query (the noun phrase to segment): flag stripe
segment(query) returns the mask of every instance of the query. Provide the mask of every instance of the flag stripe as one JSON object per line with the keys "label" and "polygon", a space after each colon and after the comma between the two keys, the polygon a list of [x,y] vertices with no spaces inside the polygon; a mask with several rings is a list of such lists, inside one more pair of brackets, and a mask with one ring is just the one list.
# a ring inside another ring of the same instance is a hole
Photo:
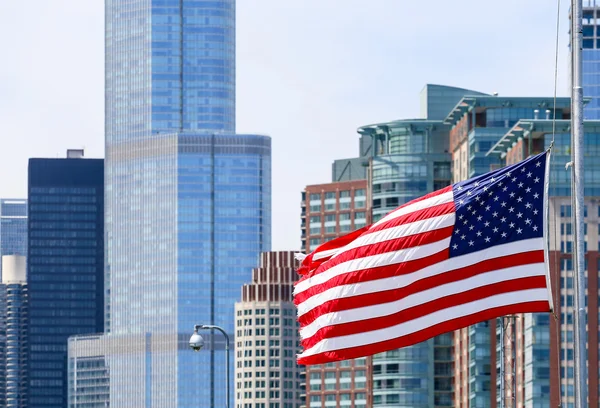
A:
{"label": "flag stripe", "polygon": [[[439,310],[432,313],[404,323],[378,330],[364,330],[360,333],[340,337],[324,339],[311,348],[304,351],[299,357],[300,359],[325,352],[371,344],[376,339],[380,341],[390,340],[398,337],[410,335],[431,326],[459,317],[464,317],[470,315],[472,311],[480,311],[505,306],[522,303],[523,299],[527,299],[527,302],[544,302],[546,312],[548,308],[548,293],[547,288],[539,289],[518,290],[513,292],[494,295],[489,297],[449,308]],[[414,339],[410,338],[410,344],[415,344]]]}
{"label": "flag stripe", "polygon": [[[298,306],[298,320],[303,326],[311,324],[318,317],[324,318],[326,314],[339,311],[364,307],[381,303],[391,302],[406,296],[407,293],[416,293],[433,288],[439,285],[462,280],[479,274],[513,267],[525,264],[544,263],[544,254],[542,250],[517,254],[509,256],[489,259],[476,264],[454,269],[429,267],[412,273],[371,281],[333,287],[309,299]],[[521,276],[526,276],[524,272]]]}
{"label": "flag stripe", "polygon": [[451,185],[443,189],[438,190],[422,197],[411,201],[408,203],[389,213],[384,217],[373,225],[375,227],[400,216],[429,207],[454,201],[454,197]]}
{"label": "flag stripe", "polygon": [[415,293],[392,302],[378,304],[366,307],[340,311],[321,316],[311,324],[304,327],[300,332],[303,346],[308,349],[325,337],[334,337],[357,333],[363,331],[367,320],[370,330],[383,328],[429,314],[436,310],[449,307],[498,294],[523,289],[545,288],[545,272],[542,263],[479,274],[466,280],[454,281],[419,293]]}
{"label": "flag stripe", "polygon": [[[510,304],[510,302],[502,306],[492,307],[470,314],[445,320],[443,319],[438,323],[413,332],[406,336],[394,338],[383,341],[376,341],[378,337],[372,336],[372,342],[352,347],[316,352],[309,355],[302,354],[298,355],[298,364],[305,365],[323,364],[329,362],[357,358],[375,354],[386,351],[404,347],[425,341],[435,336],[465,327],[483,321],[510,314],[532,312],[548,312],[548,301],[544,299]],[[471,305],[467,310],[473,311],[477,305]],[[525,298],[515,298],[516,303]],[[530,293],[525,293],[520,296],[526,296]]]}
{"label": "flag stripe", "polygon": [[313,286],[324,283],[333,278],[339,275],[366,269],[378,267],[420,259],[448,249],[450,238],[445,238],[443,240],[413,248],[403,249],[361,258],[350,260],[335,266],[319,274],[310,277],[302,281],[298,282],[295,288],[296,295]]}

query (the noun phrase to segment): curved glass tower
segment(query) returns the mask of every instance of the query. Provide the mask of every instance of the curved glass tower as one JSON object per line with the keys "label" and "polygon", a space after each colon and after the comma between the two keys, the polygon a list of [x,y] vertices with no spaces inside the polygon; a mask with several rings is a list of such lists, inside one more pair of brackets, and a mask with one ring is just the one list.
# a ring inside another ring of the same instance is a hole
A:
{"label": "curved glass tower", "polygon": [[69,345],[71,406],[91,401],[85,387],[95,382],[84,377],[86,365],[95,367],[109,379],[109,388],[103,385],[104,399],[109,393],[110,407],[223,407],[225,400],[225,345],[219,333],[205,336],[206,344],[201,353],[193,353],[187,345],[195,324],[211,324],[223,327],[229,334],[234,349],[234,303],[239,299],[240,287],[250,279],[260,253],[270,250],[271,222],[271,140],[267,136],[235,134],[235,0],[194,1],[190,0],[106,0],[106,273],[106,335],[72,338]]}

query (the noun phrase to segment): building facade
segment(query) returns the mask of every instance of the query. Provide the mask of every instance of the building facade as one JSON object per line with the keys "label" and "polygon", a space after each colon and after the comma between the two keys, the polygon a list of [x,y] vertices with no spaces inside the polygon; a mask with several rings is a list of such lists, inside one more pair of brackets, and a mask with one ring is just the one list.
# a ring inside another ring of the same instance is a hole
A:
{"label": "building facade", "polygon": [[[210,341],[200,354],[190,351],[187,342],[195,324],[214,324],[222,327],[234,338],[234,304],[239,298],[239,288],[251,279],[251,269],[257,266],[259,254],[271,248],[271,139],[265,136],[235,134],[235,0],[222,0],[207,2],[108,0],[106,4],[106,199],[106,336],[93,344],[93,336],[71,341],[71,367],[84,356],[108,367],[110,404],[114,407],[222,407],[225,400],[225,355],[223,342]],[[73,388],[71,401],[81,397]]]}
{"label": "building facade", "polygon": [[27,407],[27,333],[27,294],[26,271],[26,257],[17,255],[2,255],[2,262],[5,272],[0,283],[0,407],[13,408],[23,408]]}
{"label": "building facade", "polygon": [[[552,152],[550,176],[549,200],[550,270],[556,317],[545,314],[532,314],[520,315],[511,321],[514,335],[505,339],[506,346],[514,348],[514,357],[508,360],[507,381],[510,385],[507,395],[515,398],[517,407],[535,407],[574,406],[573,317],[574,290],[573,261],[573,235],[570,172],[565,171],[565,164],[571,160],[570,136],[570,121],[562,121],[534,120],[518,122],[494,147],[490,153],[501,157],[507,165],[514,163],[548,148],[552,142],[553,125],[556,129]],[[584,177],[585,252],[587,325],[588,342],[587,351],[588,376],[588,406],[598,406],[599,370],[598,330],[599,326],[598,284],[600,239],[598,228],[600,220],[600,162],[596,159],[600,153],[600,121],[586,121],[584,125],[585,138],[584,145],[585,172]]]}
{"label": "building facade", "polygon": [[[7,255],[14,255],[27,256],[27,200],[21,199],[0,199],[0,256]],[[0,280],[2,275],[2,270],[0,265]]]}
{"label": "building facade", "polygon": [[[583,37],[583,63],[582,76],[584,96],[591,99],[584,109],[584,118],[587,120],[600,120],[600,1],[596,0],[583,0],[583,7],[582,31]],[[571,45],[571,38],[569,38],[569,49]]]}
{"label": "building facade", "polygon": [[[346,181],[307,186],[302,193],[301,209],[302,248],[304,253],[309,253],[321,244],[353,231],[371,223],[371,208],[367,193],[367,181],[363,179]],[[372,405],[372,357],[356,359],[305,367],[305,407],[343,407],[364,408]]]}
{"label": "building facade", "polygon": [[81,152],[69,151],[66,159],[30,159],[28,173],[29,218],[28,229],[28,247],[27,272],[29,308],[28,313],[28,362],[29,378],[27,394],[29,407],[65,407],[67,403],[67,340],[69,336],[84,333],[94,333],[103,331],[104,290],[104,160],[79,158]]}
{"label": "building facade", "polygon": [[296,364],[296,356],[299,351],[300,341],[295,306],[293,302],[293,286],[297,278],[296,269],[297,265],[293,252],[267,252],[261,254],[260,266],[253,269],[252,282],[244,285],[241,292],[241,301],[235,304],[236,327],[235,340],[235,408],[298,408],[301,404],[301,388],[303,368]]}

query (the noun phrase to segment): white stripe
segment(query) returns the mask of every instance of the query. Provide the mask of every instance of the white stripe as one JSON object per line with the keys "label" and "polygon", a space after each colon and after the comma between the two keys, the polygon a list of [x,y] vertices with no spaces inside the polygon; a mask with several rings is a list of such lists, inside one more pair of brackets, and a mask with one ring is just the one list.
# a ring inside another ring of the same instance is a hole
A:
{"label": "white stripe", "polygon": [[520,253],[544,249],[544,243],[543,238],[534,238],[496,246],[475,252],[451,258],[416,271],[412,273],[375,280],[336,286],[314,295],[298,305],[298,316],[301,316],[316,307],[330,300],[378,292],[407,286],[421,279],[436,276],[449,271],[466,267],[487,260]]}
{"label": "white stripe", "polygon": [[351,260],[336,265],[323,272],[313,276],[305,280],[298,282],[293,293],[298,294],[310,288],[310,287],[324,283],[336,276],[351,272],[368,268],[389,265],[427,257],[448,248],[450,243],[451,236],[442,240],[432,243],[416,247],[398,250]]}
{"label": "white stripe", "polygon": [[319,252],[314,255],[312,260],[315,261],[323,258],[328,257],[333,255],[340,250],[344,248],[343,247],[339,247],[337,248],[336,248],[320,252]]}
{"label": "white stripe", "polygon": [[395,218],[417,211],[430,207],[446,203],[453,202],[454,198],[453,193],[453,189],[445,193],[425,199],[398,209],[388,214],[383,218],[373,225],[376,226]]}
{"label": "white stripe", "polygon": [[436,287],[412,294],[396,301],[324,314],[320,316],[310,324],[301,329],[300,334],[303,339],[311,338],[320,328],[343,323],[355,322],[387,316],[407,309],[451,295],[475,290],[484,286],[526,277],[545,276],[545,269],[544,262],[531,264],[495,270],[477,275],[458,281],[447,283]]}
{"label": "white stripe", "polygon": [[520,303],[524,301],[530,302],[537,301],[548,301],[548,293],[547,288],[541,289],[532,289],[500,294],[468,303],[441,310],[391,327],[328,339],[324,339],[298,356],[299,359],[325,352],[367,345],[406,336],[446,321],[467,316],[490,309]]}
{"label": "white stripe", "polygon": [[360,236],[345,247],[336,256],[351,249],[363,246],[370,245],[394,239],[405,237],[448,227],[455,225],[455,212],[409,223]]}

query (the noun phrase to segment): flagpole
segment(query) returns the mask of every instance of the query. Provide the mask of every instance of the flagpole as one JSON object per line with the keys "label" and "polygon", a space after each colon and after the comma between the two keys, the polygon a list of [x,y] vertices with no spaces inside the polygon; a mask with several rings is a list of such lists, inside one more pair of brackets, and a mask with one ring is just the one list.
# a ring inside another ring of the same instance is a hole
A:
{"label": "flagpole", "polygon": [[572,84],[572,132],[573,147],[572,151],[573,169],[573,188],[575,209],[573,213],[575,238],[574,252],[575,260],[575,289],[574,306],[576,313],[574,313],[574,329],[575,408],[585,408],[587,404],[587,385],[586,348],[587,340],[585,302],[584,228],[583,144],[583,103],[582,68],[582,0],[571,0],[572,18],[572,43],[571,52],[573,69],[571,78]]}

